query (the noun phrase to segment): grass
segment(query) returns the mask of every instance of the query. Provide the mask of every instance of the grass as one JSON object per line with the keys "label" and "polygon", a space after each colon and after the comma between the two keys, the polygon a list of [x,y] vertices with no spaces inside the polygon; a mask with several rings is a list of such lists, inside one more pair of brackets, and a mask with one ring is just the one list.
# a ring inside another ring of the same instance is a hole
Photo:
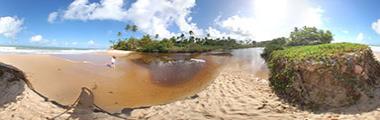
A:
{"label": "grass", "polygon": [[332,44],[328,44],[314,45],[306,46],[290,47],[283,50],[274,51],[271,55],[271,59],[279,59],[284,58],[291,61],[296,60],[320,59],[329,58],[334,57],[332,56],[340,55],[346,53],[359,52],[370,48],[366,45],[357,44],[351,43],[334,43]]}

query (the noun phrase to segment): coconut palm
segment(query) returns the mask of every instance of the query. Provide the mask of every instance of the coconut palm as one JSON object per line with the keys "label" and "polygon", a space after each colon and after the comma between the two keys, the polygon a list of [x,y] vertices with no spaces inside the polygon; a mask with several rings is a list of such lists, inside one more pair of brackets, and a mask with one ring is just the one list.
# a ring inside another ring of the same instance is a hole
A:
{"label": "coconut palm", "polygon": [[127,33],[130,31],[132,32],[132,38],[134,35],[138,30],[138,26],[137,25],[133,25],[127,24],[125,28],[124,28]]}

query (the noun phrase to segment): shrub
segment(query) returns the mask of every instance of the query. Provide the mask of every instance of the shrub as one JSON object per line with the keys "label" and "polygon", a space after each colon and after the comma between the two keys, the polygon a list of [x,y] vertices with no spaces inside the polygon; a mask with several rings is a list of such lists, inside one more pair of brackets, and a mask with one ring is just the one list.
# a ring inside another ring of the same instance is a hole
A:
{"label": "shrub", "polygon": [[333,36],[331,32],[329,31],[319,30],[315,27],[306,27],[306,26],[300,29],[296,27],[294,31],[290,33],[290,40],[288,44],[288,46],[294,46],[311,45],[322,44],[329,43],[333,40]]}

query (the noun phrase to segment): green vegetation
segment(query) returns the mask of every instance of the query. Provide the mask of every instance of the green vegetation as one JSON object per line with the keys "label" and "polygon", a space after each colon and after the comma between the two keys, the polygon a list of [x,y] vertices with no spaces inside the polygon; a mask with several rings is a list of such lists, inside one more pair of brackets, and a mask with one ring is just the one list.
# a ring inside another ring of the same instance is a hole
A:
{"label": "green vegetation", "polygon": [[291,32],[289,39],[291,40],[286,44],[289,46],[293,46],[312,45],[329,43],[333,40],[333,36],[331,32],[329,31],[319,30],[315,27],[306,27],[306,26],[300,29],[296,27],[293,32]]}
{"label": "green vegetation", "polygon": [[300,29],[296,27],[293,32],[292,31],[289,38],[287,38],[283,37],[274,39],[271,41],[266,41],[259,45],[264,45],[265,49],[261,56],[266,60],[268,60],[272,52],[277,50],[281,50],[287,47],[293,46],[297,46],[314,45],[330,43],[333,39],[333,35],[330,31],[318,30],[317,28],[313,27],[306,27],[306,26]]}
{"label": "green vegetation", "polygon": [[328,58],[346,53],[359,52],[366,49],[370,48],[366,45],[357,44],[349,43],[333,43],[335,44],[330,44],[314,45],[304,46],[290,47],[283,50],[274,51],[271,55],[271,59],[276,59],[283,58],[289,60],[300,60],[315,59],[319,59]]}
{"label": "green vegetation", "polygon": [[[197,52],[220,51],[241,48],[246,48],[253,47],[253,42],[248,41],[246,42],[238,41],[229,37],[217,38],[212,38],[208,33],[206,37],[200,38],[195,36],[193,31],[189,31],[188,35],[182,34],[180,36],[168,38],[159,39],[159,35],[157,33],[153,38],[149,35],[145,35],[141,38],[130,37],[128,38],[122,38],[122,32],[118,32],[119,39],[116,41],[111,41],[112,45],[111,48],[119,50],[124,50],[144,52],[159,52],[168,53],[191,52]],[[134,25],[128,25],[124,28],[126,33],[132,32],[133,34],[137,32],[138,28]]]}
{"label": "green vegetation", "polygon": [[[352,63],[345,58],[338,58],[344,54],[351,53],[355,53],[359,55],[365,54],[366,51],[370,51],[370,48],[366,45],[357,44],[349,43],[334,43],[332,44],[311,45],[305,46],[288,47],[281,50],[273,51],[270,56],[267,62],[268,67],[271,73],[269,80],[273,89],[280,95],[284,95],[289,97],[285,99],[293,100],[293,99],[301,97],[300,93],[295,91],[294,82],[301,79],[314,79],[312,78],[302,78],[304,77],[301,71],[310,70],[309,73],[315,73],[315,75],[319,75],[332,74],[331,79],[335,79],[343,81],[343,83],[352,84],[350,83],[359,84],[352,80],[358,78],[351,73],[339,72],[347,69],[342,69],[342,66],[348,66]],[[307,61],[311,60],[320,65],[316,65],[317,67],[308,67],[313,64]],[[361,62],[359,61],[350,61],[352,62]],[[365,58],[359,57],[363,59],[367,59],[365,56]],[[332,71],[340,71],[338,72],[330,72]],[[325,79],[323,76],[319,78]]]}
{"label": "green vegetation", "polygon": [[282,38],[273,39],[273,40],[267,43],[266,42],[265,48],[262,54],[261,55],[264,59],[269,58],[272,52],[278,50],[283,50],[286,43],[288,41],[287,38],[282,37]]}

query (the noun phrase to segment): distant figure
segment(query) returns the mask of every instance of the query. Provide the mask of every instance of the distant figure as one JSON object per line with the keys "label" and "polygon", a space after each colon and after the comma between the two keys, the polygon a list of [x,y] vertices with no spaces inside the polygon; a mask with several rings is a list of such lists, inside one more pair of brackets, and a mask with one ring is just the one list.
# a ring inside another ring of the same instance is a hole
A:
{"label": "distant figure", "polygon": [[106,65],[111,68],[114,68],[115,70],[116,64],[116,57],[114,56],[112,56],[111,60],[111,64]]}

